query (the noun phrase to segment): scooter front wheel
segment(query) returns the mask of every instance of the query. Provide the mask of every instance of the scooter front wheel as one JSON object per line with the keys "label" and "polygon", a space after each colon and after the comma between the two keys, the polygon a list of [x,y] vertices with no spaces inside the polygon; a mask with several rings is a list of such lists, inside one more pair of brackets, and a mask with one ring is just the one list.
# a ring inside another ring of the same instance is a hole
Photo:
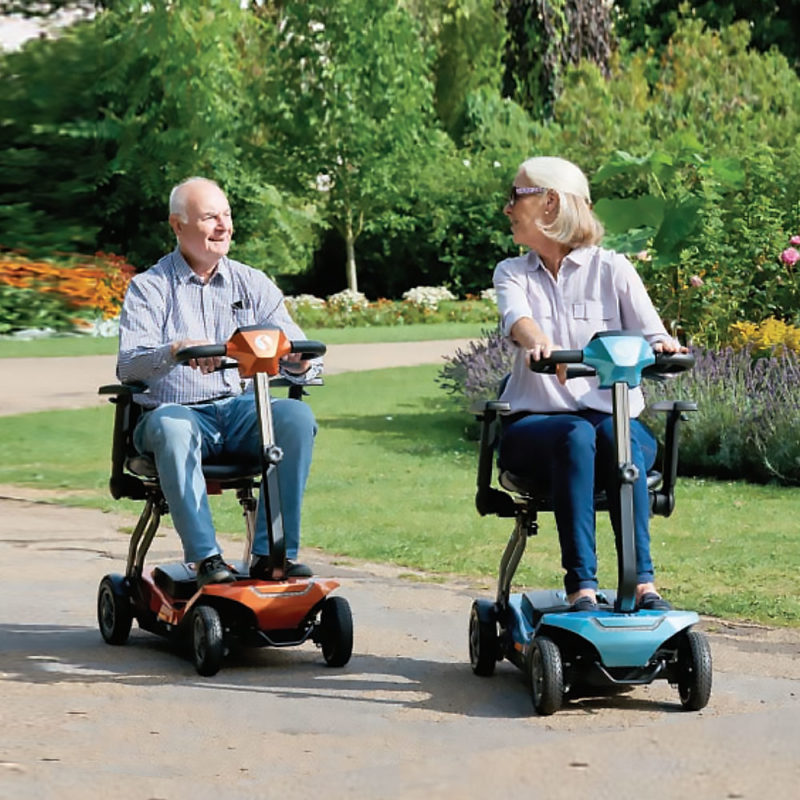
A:
{"label": "scooter front wheel", "polygon": [[705,635],[699,631],[689,630],[685,635],[679,647],[678,656],[678,688],[682,705],[686,710],[695,711],[703,709],[709,701],[712,687],[712,658],[709,644]]}
{"label": "scooter front wheel", "polygon": [[222,624],[219,613],[215,608],[205,605],[199,605],[192,611],[192,652],[194,664],[198,673],[203,676],[212,676],[218,672],[221,666],[225,651]]}
{"label": "scooter front wheel", "polygon": [[105,576],[101,582],[98,591],[97,611],[98,625],[102,636],[106,643],[113,645],[121,645],[127,642],[130,632],[133,618],[130,598],[125,588],[121,578],[115,579],[110,576]]}
{"label": "scooter front wheel", "polygon": [[528,674],[533,704],[537,713],[541,715],[551,715],[561,707],[564,691],[563,666],[559,648],[550,638],[540,636],[533,639],[528,656]]}
{"label": "scooter front wheel", "polygon": [[333,596],[325,599],[322,605],[320,623],[320,642],[324,659],[327,665],[333,667],[341,667],[348,663],[352,653],[353,643],[353,627],[352,616],[349,604],[345,598],[340,596]]}

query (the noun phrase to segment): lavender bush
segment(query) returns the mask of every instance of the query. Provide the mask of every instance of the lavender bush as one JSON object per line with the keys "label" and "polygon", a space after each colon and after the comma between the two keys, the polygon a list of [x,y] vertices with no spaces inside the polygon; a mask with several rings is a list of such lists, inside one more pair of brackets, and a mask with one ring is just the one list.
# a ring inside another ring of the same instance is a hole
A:
{"label": "lavender bush", "polygon": [[458,349],[441,370],[437,381],[440,386],[453,396],[459,406],[466,411],[470,411],[478,404],[496,397],[500,380],[510,371],[513,353],[513,348],[508,339],[496,329],[484,332],[484,340],[470,342],[468,349]]}
{"label": "lavender bush", "polygon": [[[661,383],[646,381],[643,386],[649,403],[664,399],[690,398],[698,404],[698,411],[689,415],[689,423],[682,428],[680,453],[681,472],[686,474],[750,480],[757,482],[775,481],[789,485],[800,485],[800,357],[789,351],[755,359],[750,351],[727,349],[717,351],[705,350],[695,351],[696,363],[694,369],[674,380]],[[658,431],[663,425],[663,416],[645,412],[645,420]]]}
{"label": "lavender bush", "polygon": [[[694,369],[679,377],[661,382],[645,381],[643,387],[648,405],[662,400],[685,399],[697,402],[699,411],[690,414],[688,423],[681,428],[680,466],[681,474],[763,482],[773,481],[787,485],[800,485],[800,355],[788,350],[765,357],[754,357],[752,350],[695,350],[696,363]],[[468,350],[459,349],[439,372],[438,384],[452,395],[462,410],[469,412],[488,399],[496,397],[499,381],[510,369],[514,347],[497,331],[485,332],[485,340],[471,342]],[[642,417],[662,438],[665,415],[647,410]]]}

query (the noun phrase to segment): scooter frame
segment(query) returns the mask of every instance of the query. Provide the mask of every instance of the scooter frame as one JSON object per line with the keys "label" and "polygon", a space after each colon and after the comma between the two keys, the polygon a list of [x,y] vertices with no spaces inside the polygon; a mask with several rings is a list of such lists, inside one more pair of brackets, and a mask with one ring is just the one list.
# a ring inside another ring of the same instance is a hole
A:
{"label": "scooter frame", "polygon": [[[501,559],[496,599],[475,599],[470,614],[469,637],[471,667],[477,675],[491,676],[498,661],[506,658],[526,673],[535,709],[544,716],[559,710],[566,695],[615,690],[664,678],[678,687],[681,703],[687,711],[704,708],[710,697],[712,675],[711,652],[705,635],[690,628],[700,620],[696,612],[639,610],[635,603],[635,546],[633,522],[633,484],[638,476],[631,454],[628,389],[639,384],[641,373],[662,375],[690,369],[694,359],[684,354],[653,354],[639,349],[633,364],[621,372],[612,365],[614,340],[627,339],[625,346],[629,351],[636,334],[612,331],[597,335],[586,351],[556,351],[549,359],[530,363],[533,370],[551,374],[559,363],[577,364],[568,368],[568,378],[600,373],[600,387],[612,389],[617,472],[621,504],[621,533],[617,546],[619,584],[617,590],[598,590],[598,611],[571,612],[563,590],[540,590],[511,594],[512,581],[530,537],[538,532],[538,511],[551,510],[548,499],[528,480],[502,472],[498,480],[505,491],[491,487],[493,453],[497,442],[497,415],[509,409],[506,403],[490,400],[478,415],[482,425],[476,503],[479,513],[515,518],[514,529]],[[654,409],[667,412],[663,473],[647,475],[652,513],[668,517],[674,507],[674,488],[677,472],[678,426],[697,405],[686,400],[657,404]],[[597,497],[596,506],[602,509],[605,498]]]}
{"label": "scooter frame", "polygon": [[[172,563],[145,568],[145,561],[163,515],[169,511],[152,460],[135,452],[131,436],[141,410],[133,398],[147,389],[143,384],[104,385],[99,390],[116,405],[110,486],[112,496],[145,500],[145,505],[130,539],[125,575],[107,574],[100,582],[97,603],[99,628],[105,641],[116,646],[127,642],[134,618],[141,628],[162,636],[189,641],[195,667],[201,675],[215,675],[227,653],[236,645],[281,647],[298,645],[310,639],[320,646],[328,666],[344,666],[352,655],[352,616],[346,598],[328,595],[340,586],[334,579],[285,578],[285,548],[277,469],[283,454],[275,442],[270,401],[270,376],[278,375],[280,359],[291,352],[300,352],[307,358],[324,354],[325,346],[321,342],[303,341],[289,342],[279,329],[251,326],[238,329],[227,343],[186,348],[176,355],[179,361],[228,355],[243,377],[252,377],[262,447],[258,463],[218,463],[202,465],[209,495],[221,493],[223,489],[235,489],[245,520],[246,534],[242,561],[230,564],[237,579],[234,583],[197,586],[194,564]],[[270,557],[267,580],[249,578],[249,559],[255,528],[257,503],[254,493],[260,477],[265,506]],[[302,398],[303,385],[290,384],[289,397]]]}

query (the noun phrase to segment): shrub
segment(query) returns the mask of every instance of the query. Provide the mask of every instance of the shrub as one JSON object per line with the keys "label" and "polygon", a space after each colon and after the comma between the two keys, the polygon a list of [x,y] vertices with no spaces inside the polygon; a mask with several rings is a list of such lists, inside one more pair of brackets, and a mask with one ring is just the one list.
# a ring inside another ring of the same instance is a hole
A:
{"label": "shrub", "polygon": [[509,339],[501,333],[499,329],[486,331],[484,340],[471,342],[466,350],[459,348],[441,369],[437,379],[438,385],[451,395],[462,410],[468,411],[487,400],[497,397],[500,381],[510,371],[514,348]]}
{"label": "shrub", "polygon": [[732,324],[731,329],[732,340],[730,345],[736,349],[749,349],[756,355],[760,356],[776,354],[782,354],[786,349],[800,355],[800,329],[780,320],[771,317],[759,323],[745,322]]}
{"label": "shrub", "polygon": [[[645,382],[644,387],[648,403],[680,397],[697,401],[698,411],[689,415],[689,423],[682,430],[680,463],[682,473],[765,482],[773,480],[785,484],[800,485],[800,356],[788,350],[765,357],[754,358],[751,348],[739,349],[727,348],[719,351],[697,350],[695,368],[671,382]],[[656,429],[663,427],[662,415],[645,412],[644,419]]]}

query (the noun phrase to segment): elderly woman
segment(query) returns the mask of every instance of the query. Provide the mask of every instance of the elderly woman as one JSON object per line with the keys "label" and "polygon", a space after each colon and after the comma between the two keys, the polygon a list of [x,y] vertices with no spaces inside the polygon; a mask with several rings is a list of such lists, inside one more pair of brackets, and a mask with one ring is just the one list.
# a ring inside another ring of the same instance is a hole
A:
{"label": "elderly woman", "polygon": [[[614,441],[610,391],[598,389],[596,377],[566,380],[562,367],[557,376],[533,373],[528,367],[529,359],[539,360],[557,349],[583,349],[596,331],[629,329],[642,332],[655,351],[686,352],[666,331],[635,269],[623,255],[599,247],[604,228],[593,213],[587,178],[575,164],[559,158],[538,156],[520,164],[505,208],[515,243],[531,248],[526,254],[499,262],[493,275],[504,332],[518,346],[512,372],[501,398],[511,406],[504,418],[499,457],[501,467],[517,474],[532,475],[550,487],[561,549],[567,600],[576,611],[596,609],[597,569],[594,499],[595,485],[609,490],[611,522],[619,537],[619,505],[614,487]],[[644,405],[640,388],[630,392],[632,454],[640,476],[634,486],[637,585],[636,600],[639,608],[666,610],[670,607],[656,589],[650,551],[647,471],[654,463],[657,445],[651,431],[636,419]]]}

